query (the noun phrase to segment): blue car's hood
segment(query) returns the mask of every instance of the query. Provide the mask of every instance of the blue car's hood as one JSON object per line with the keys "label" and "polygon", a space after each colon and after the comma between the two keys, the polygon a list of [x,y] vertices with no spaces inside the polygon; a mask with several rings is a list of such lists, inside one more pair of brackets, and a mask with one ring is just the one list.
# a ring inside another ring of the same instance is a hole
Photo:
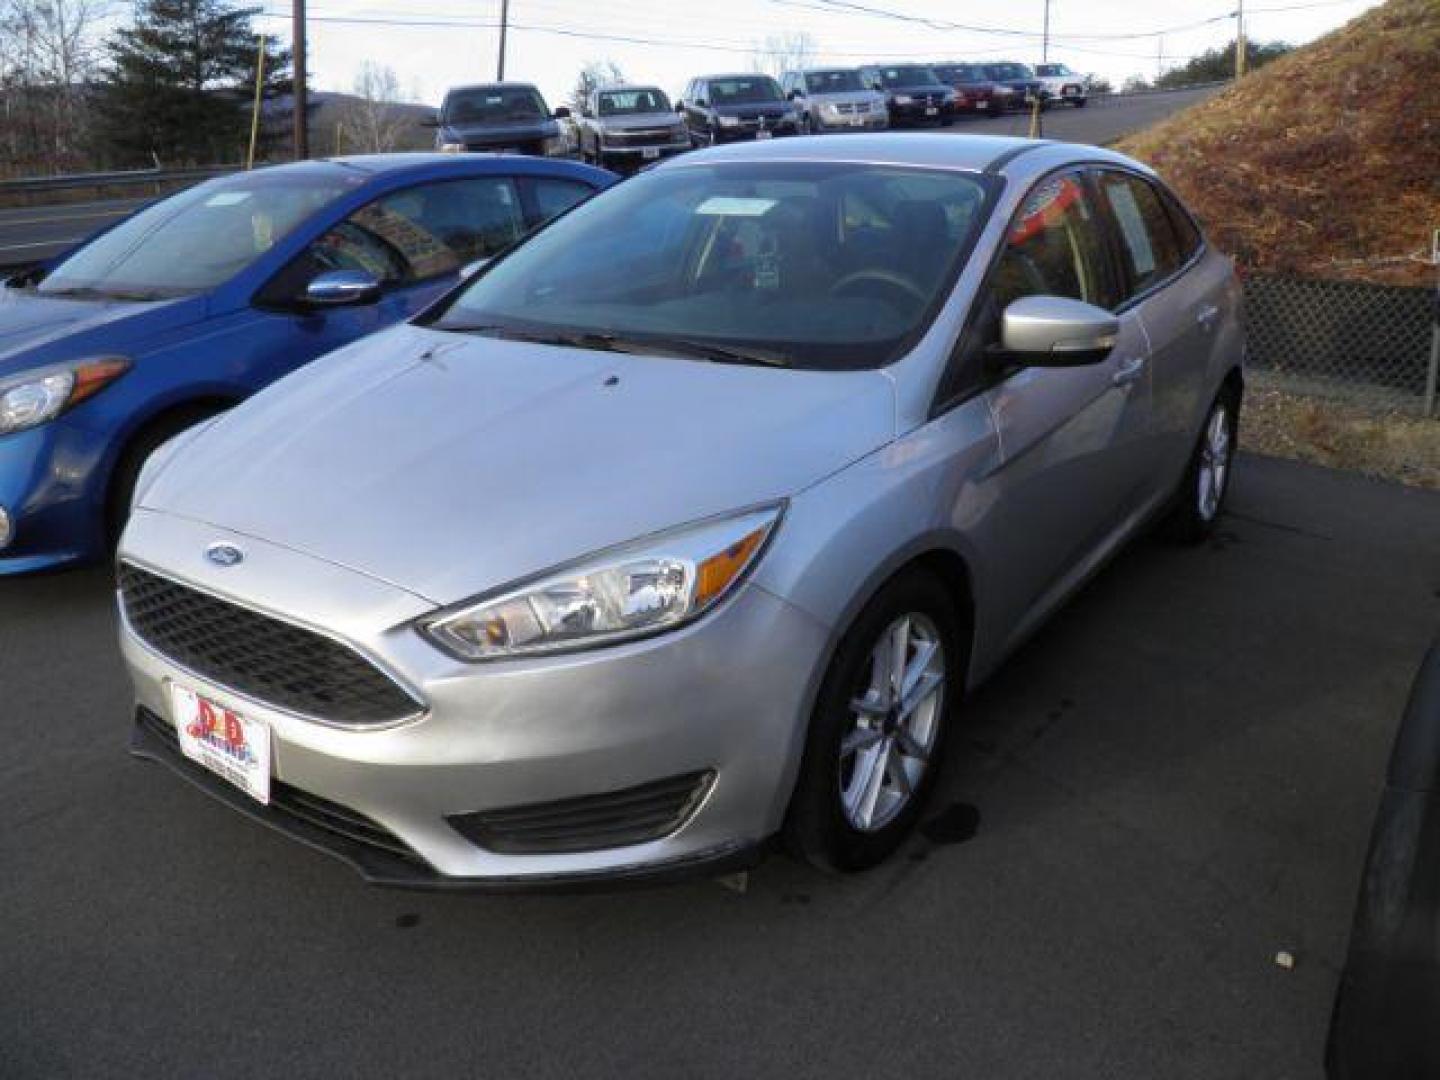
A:
{"label": "blue car's hood", "polygon": [[122,352],[141,338],[199,319],[204,313],[204,300],[200,296],[158,301],[91,300],[50,297],[30,291],[0,287],[0,377],[40,364],[79,357],[91,353]]}

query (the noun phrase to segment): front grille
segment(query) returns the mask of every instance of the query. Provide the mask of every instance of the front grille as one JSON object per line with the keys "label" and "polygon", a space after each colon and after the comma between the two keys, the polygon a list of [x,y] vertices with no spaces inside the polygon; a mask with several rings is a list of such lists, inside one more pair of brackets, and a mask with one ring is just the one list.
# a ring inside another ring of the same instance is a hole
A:
{"label": "front grille", "polygon": [[150,648],[205,679],[282,710],[333,723],[361,726],[388,724],[410,717],[421,711],[418,703],[389,677],[358,653],[324,636],[201,592],[124,562],[118,571],[121,600],[129,626]]}
{"label": "front grille", "polygon": [[647,842],[669,835],[681,827],[697,809],[713,783],[715,773],[707,771],[678,776],[614,792],[448,817],[449,823],[466,838],[493,852],[511,854],[544,854],[585,852]]}
{"label": "front grille", "polygon": [[622,131],[607,131],[604,136],[606,143],[623,146],[635,146],[666,145],[673,141],[679,141],[680,137],[670,128],[657,128],[655,129],[633,129]]}
{"label": "front grille", "polygon": [[[351,809],[301,790],[276,779],[271,781],[269,808],[294,820],[355,844],[392,855],[423,866],[423,860],[401,840],[379,824]],[[138,709],[137,721],[143,728],[162,739],[179,762],[203,775],[203,768],[184,757],[174,728],[148,709]]]}

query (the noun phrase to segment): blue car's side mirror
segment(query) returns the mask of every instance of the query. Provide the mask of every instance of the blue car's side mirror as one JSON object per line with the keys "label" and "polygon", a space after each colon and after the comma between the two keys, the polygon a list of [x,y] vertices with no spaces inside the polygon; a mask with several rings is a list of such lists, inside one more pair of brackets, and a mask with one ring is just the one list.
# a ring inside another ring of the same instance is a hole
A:
{"label": "blue car's side mirror", "polygon": [[372,302],[380,296],[381,284],[370,272],[355,270],[337,270],[322,273],[313,279],[305,289],[304,298],[306,304],[316,307],[331,307],[357,305]]}

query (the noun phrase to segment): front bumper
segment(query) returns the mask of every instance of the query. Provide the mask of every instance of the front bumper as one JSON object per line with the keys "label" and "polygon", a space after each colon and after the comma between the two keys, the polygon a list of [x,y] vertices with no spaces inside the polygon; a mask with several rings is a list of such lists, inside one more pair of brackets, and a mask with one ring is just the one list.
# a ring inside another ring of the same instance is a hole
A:
{"label": "front bumper", "polygon": [[710,129],[713,141],[717,144],[733,142],[752,141],[761,138],[777,138],[794,136],[799,134],[798,124],[791,122],[780,125],[773,126],[762,129],[752,124],[743,124],[737,127],[715,127]]}
{"label": "front bumper", "polygon": [[891,102],[888,106],[889,122],[894,125],[934,123],[953,118],[957,112],[953,101],[938,105],[929,105],[914,103],[901,105]]}
{"label": "front bumper", "polygon": [[688,142],[682,143],[642,146],[601,144],[600,151],[602,161],[614,161],[629,164],[635,164],[667,158],[689,151],[691,147]]}
{"label": "front bumper", "polygon": [[[354,865],[370,880],[403,884],[542,886],[688,872],[749,858],[781,825],[798,763],[813,673],[826,649],[827,633],[814,619],[752,584],[695,624],[651,639],[549,658],[471,665],[450,659],[408,625],[431,605],[393,586],[306,556],[194,523],[145,512],[132,521],[121,555],[207,591],[278,616],[323,627],[384,664],[423,698],[427,709],[418,719],[379,730],[347,730],[300,718],[193,675],[152,650],[126,624],[120,638],[140,709],[158,719],[136,734],[136,752],[193,771],[160,737],[171,723],[169,685],[175,681],[270,727],[273,781],[284,790],[316,797],[372,823],[399,844],[405,855],[357,854],[352,842],[298,826],[204,773],[205,786],[234,806]],[[669,836],[600,850],[514,854],[488,850],[459,832],[451,818],[624,790],[665,778],[703,771],[714,775],[703,801]],[[207,564],[202,553],[215,540],[233,540],[247,548],[245,564],[225,571]]]}
{"label": "front bumper", "polygon": [[886,129],[890,123],[887,111],[879,110],[863,114],[852,114],[828,116],[822,111],[813,116],[814,130],[818,132],[872,131]]}
{"label": "front bumper", "polygon": [[12,539],[0,553],[0,577],[65,567],[99,558],[103,550],[104,512],[103,486],[96,481],[105,461],[106,440],[61,419],[20,433],[0,437],[0,502],[12,520]]}

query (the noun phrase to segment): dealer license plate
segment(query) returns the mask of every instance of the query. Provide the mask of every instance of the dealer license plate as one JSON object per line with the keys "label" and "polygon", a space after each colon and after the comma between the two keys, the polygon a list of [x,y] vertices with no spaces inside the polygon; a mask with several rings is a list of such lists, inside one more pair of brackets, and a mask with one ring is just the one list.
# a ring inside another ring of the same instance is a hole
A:
{"label": "dealer license plate", "polygon": [[925,111],[925,115],[930,116],[934,116],[938,114],[938,108],[934,107],[927,107]]}
{"label": "dealer license plate", "polygon": [[755,137],[760,140],[769,139],[772,137],[772,133],[768,130],[762,130],[757,130]]}
{"label": "dealer license plate", "polygon": [[264,722],[249,718],[208,699],[187,687],[171,683],[172,711],[181,749],[184,755],[236,786],[261,803],[268,804],[270,796],[271,754],[270,730]]}
{"label": "dealer license plate", "polygon": [[658,159],[660,153],[658,148],[642,148],[642,158],[646,160],[651,160]]}

